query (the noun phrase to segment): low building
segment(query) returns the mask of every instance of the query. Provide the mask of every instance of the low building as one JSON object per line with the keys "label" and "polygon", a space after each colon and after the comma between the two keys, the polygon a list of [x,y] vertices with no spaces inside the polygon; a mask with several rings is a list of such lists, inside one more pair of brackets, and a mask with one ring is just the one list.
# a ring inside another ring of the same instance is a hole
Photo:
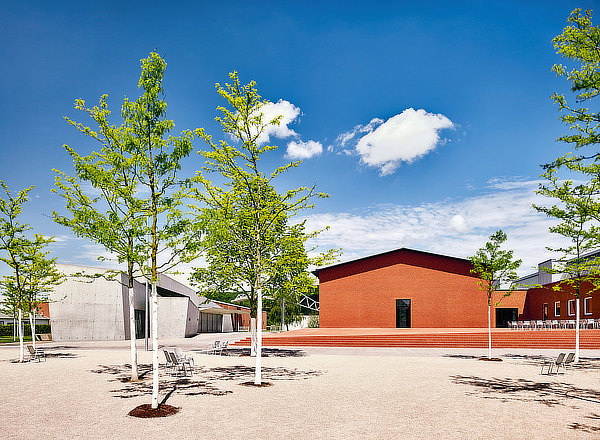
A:
{"label": "low building", "polygon": [[[50,296],[49,311],[52,322],[52,335],[54,341],[78,340],[119,340],[130,339],[132,332],[130,328],[129,311],[128,276],[124,273],[119,273],[114,277],[105,276],[107,269],[84,266],[57,264],[58,270],[67,275],[65,282],[56,287]],[[250,312],[236,309],[230,311],[197,295],[194,289],[181,283],[161,273],[157,286],[158,300],[158,338],[180,338],[193,336],[201,332],[212,332],[233,331],[233,316]],[[133,332],[136,338],[145,338],[146,321],[150,311],[149,303],[150,289],[145,283],[134,280],[134,300],[135,328]]]}

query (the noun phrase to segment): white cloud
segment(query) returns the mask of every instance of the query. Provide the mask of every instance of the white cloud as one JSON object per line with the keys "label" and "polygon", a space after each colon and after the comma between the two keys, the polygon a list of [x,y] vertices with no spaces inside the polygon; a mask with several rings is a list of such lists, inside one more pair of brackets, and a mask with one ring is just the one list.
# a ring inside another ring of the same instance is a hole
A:
{"label": "white cloud", "polygon": [[340,134],[336,139],[336,143],[343,147],[344,147],[351,141],[355,138],[357,134],[364,133],[369,133],[373,131],[376,127],[384,122],[383,119],[377,118],[373,118],[368,124],[364,125],[360,124],[356,125],[353,129],[347,132]]}
{"label": "white cloud", "polygon": [[288,126],[297,119],[300,114],[300,109],[292,104],[288,101],[280,99],[277,103],[270,102],[261,107],[261,112],[263,115],[262,123],[267,123],[279,116],[282,116],[279,125],[268,125],[258,138],[258,143],[263,144],[268,143],[271,137],[280,138],[294,137],[298,134]]}
{"label": "white cloud", "polygon": [[293,159],[306,159],[318,155],[322,154],[323,147],[321,143],[310,140],[305,142],[299,140],[297,141],[291,141],[287,146],[287,150],[286,157]]}
{"label": "white cloud", "polygon": [[360,138],[356,146],[356,151],[361,157],[362,162],[370,166],[379,167],[381,175],[386,175],[394,172],[401,162],[411,162],[433,150],[440,142],[439,131],[446,128],[451,128],[455,125],[445,116],[441,114],[431,114],[422,109],[416,110],[409,108],[387,120],[372,131]]}
{"label": "white cloud", "polygon": [[508,233],[506,248],[515,250],[515,257],[523,260],[519,274],[523,275],[533,272],[538,263],[552,257],[546,246],[557,247],[565,243],[564,238],[548,233],[548,227],[555,222],[531,208],[531,203],[544,204],[544,198],[535,194],[537,181],[495,183],[488,187],[487,193],[467,198],[415,205],[385,205],[377,206],[365,212],[318,214],[308,217],[307,229],[314,230],[330,226],[329,230],[322,233],[310,243],[322,249],[331,248],[343,248],[343,261],[404,247],[464,258],[474,254],[477,249],[483,246],[494,231],[501,229]]}

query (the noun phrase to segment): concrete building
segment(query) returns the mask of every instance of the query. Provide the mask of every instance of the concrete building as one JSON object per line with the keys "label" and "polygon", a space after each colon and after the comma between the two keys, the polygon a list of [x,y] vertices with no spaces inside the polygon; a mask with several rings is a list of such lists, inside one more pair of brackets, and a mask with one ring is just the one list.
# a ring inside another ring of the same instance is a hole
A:
{"label": "concrete building", "polygon": [[[76,340],[119,340],[130,339],[132,331],[136,338],[144,338],[146,328],[147,290],[145,283],[134,281],[134,299],[135,329],[130,329],[129,312],[129,299],[126,274],[120,273],[113,280],[102,276],[106,269],[92,267],[58,264],[57,268],[68,276],[65,282],[55,288],[50,297],[49,310],[52,326],[52,336],[54,341]],[[157,288],[158,294],[158,338],[180,338],[193,336],[202,331],[219,332],[232,330],[233,315],[248,312],[241,310],[228,311],[216,304],[212,305],[206,298],[198,296],[193,289],[165,275],[160,274]],[[211,321],[210,327],[202,324]]]}

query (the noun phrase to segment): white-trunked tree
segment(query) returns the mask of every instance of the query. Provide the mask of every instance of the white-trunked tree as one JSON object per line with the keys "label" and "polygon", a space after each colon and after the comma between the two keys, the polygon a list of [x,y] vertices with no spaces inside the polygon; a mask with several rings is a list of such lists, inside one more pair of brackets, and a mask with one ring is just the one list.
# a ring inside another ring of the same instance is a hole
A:
{"label": "white-trunked tree", "polygon": [[[229,107],[217,107],[222,116],[216,118],[227,137],[233,140],[233,145],[222,139],[217,145],[201,129],[195,133],[205,139],[211,149],[202,153],[206,159],[205,173],[220,174],[225,183],[223,187],[216,186],[199,171],[196,181],[202,189],[197,196],[202,205],[200,217],[207,223],[207,261],[212,258],[225,264],[220,274],[224,279],[218,281],[230,287],[246,283],[251,285],[239,288],[251,293],[251,304],[256,303],[256,363],[254,383],[259,386],[262,382],[261,367],[263,290],[265,283],[279,263],[276,259],[278,240],[288,232],[287,220],[303,209],[311,208],[313,197],[324,197],[328,195],[315,192],[315,187],[300,187],[278,194],[272,183],[278,176],[291,168],[299,165],[301,161],[287,163],[270,172],[261,171],[259,162],[262,155],[278,147],[263,144],[264,133],[270,126],[279,124],[281,117],[266,121],[261,108],[268,103],[258,94],[253,81],[246,85],[241,84],[236,72],[230,74],[231,84],[217,85],[217,90]],[[243,271],[250,274],[245,277],[239,276]],[[201,275],[196,281],[205,281]]]}
{"label": "white-trunked tree", "polygon": [[0,180],[4,193],[0,198],[0,251],[3,253],[0,258],[10,269],[10,275],[5,275],[0,283],[5,298],[3,303],[18,314],[19,358],[20,363],[24,361],[24,344],[22,326],[23,311],[29,314],[32,327],[32,338],[35,346],[35,321],[31,315],[37,308],[38,303],[46,300],[49,292],[62,281],[62,277],[55,267],[55,259],[47,258],[48,252],[45,248],[54,240],[35,233],[33,239],[27,238],[27,231],[32,229],[28,224],[20,222],[18,218],[22,211],[22,205],[28,201],[28,194],[34,186],[19,191],[16,196],[12,195],[7,185]]}
{"label": "white-trunked tree", "polygon": [[[142,238],[147,232],[147,220],[141,210],[141,202],[136,198],[137,188],[137,165],[133,157],[126,150],[129,133],[124,124],[118,127],[109,122],[110,111],[107,104],[107,94],[100,97],[100,105],[89,109],[83,100],[78,99],[75,104],[75,108],[88,114],[99,128],[93,129],[68,118],[64,118],[82,133],[92,139],[99,150],[83,156],[67,145],[63,146],[72,159],[75,169],[75,178],[57,170],[55,181],[56,187],[53,191],[65,199],[68,216],[53,212],[54,221],[71,229],[77,236],[87,238],[103,246],[120,263],[126,263],[128,280],[131,374],[131,381],[138,381],[138,371],[135,326],[134,301],[134,278],[141,276],[139,269],[146,258],[146,254]],[[88,276],[92,278],[99,276],[121,283],[118,271],[108,271],[104,273]],[[92,188],[91,192],[84,189],[87,182]]]}

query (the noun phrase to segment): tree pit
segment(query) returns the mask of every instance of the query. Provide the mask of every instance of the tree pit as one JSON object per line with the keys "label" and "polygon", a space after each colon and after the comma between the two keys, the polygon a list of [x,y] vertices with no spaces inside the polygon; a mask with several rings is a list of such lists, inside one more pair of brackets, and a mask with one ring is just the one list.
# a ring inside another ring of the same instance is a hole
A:
{"label": "tree pit", "polygon": [[179,408],[170,405],[162,404],[157,407],[159,408],[153,409],[150,404],[144,404],[138,406],[129,412],[128,415],[133,417],[142,418],[148,418],[165,417],[173,415],[179,412]]}

